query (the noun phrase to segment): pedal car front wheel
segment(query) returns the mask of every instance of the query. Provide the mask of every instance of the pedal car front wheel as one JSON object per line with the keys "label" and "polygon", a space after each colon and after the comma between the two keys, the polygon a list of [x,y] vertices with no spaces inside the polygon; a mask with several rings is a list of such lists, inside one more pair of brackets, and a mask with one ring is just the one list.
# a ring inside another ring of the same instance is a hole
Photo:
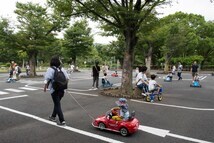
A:
{"label": "pedal car front wheel", "polygon": [[100,130],[104,130],[106,128],[104,123],[102,122],[101,121],[98,125],[98,126]]}
{"label": "pedal car front wheel", "polygon": [[162,96],[158,96],[158,100],[161,101],[162,101]]}
{"label": "pedal car front wheel", "polygon": [[127,136],[129,134],[127,129],[124,127],[123,126],[120,130],[120,134],[123,136]]}

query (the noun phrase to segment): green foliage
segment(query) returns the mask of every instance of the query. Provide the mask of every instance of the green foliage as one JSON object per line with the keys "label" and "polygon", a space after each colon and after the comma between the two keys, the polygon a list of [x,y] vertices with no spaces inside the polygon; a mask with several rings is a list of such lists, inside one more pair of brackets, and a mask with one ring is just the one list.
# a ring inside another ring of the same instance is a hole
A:
{"label": "green foliage", "polygon": [[9,20],[8,20],[4,18],[0,18],[0,61],[3,62],[9,63],[11,59],[12,60],[19,59],[17,55],[17,53],[15,49],[16,48],[13,44],[13,29],[10,25]]}
{"label": "green foliage", "polygon": [[91,51],[92,51],[93,39],[91,35],[90,36],[91,29],[89,28],[86,20],[81,20],[83,21],[78,21],[73,24],[73,26],[72,26],[65,31],[63,45],[63,50],[62,48],[63,53],[66,57],[70,57],[72,60],[72,62],[76,63],[76,58],[78,57],[87,58]]}
{"label": "green foliage", "polygon": [[[36,74],[35,66],[36,66],[38,56],[40,56],[39,59],[42,60],[41,58],[44,57],[49,57],[54,54],[58,51],[58,44],[55,43],[56,39],[54,36],[55,36],[55,31],[60,31],[61,28],[65,27],[66,23],[68,19],[64,19],[62,18],[58,15],[56,15],[60,13],[52,13],[48,12],[47,8],[43,7],[38,4],[34,4],[30,2],[29,2],[25,4],[17,2],[16,4],[16,8],[15,13],[19,16],[17,16],[19,24],[18,27],[18,32],[13,36],[15,36],[14,40],[18,50],[20,50],[27,53],[30,63],[31,68],[31,72],[33,76]],[[49,53],[49,56],[45,55],[45,54]],[[46,58],[42,59],[46,61]]]}
{"label": "green foliage", "polygon": [[176,63],[180,62],[184,65],[190,65],[195,61],[197,61],[197,63],[201,63],[204,59],[203,56],[195,55],[191,56],[185,57],[184,58],[182,57],[172,58],[171,63],[172,64],[178,64]]}
{"label": "green foliage", "polygon": [[214,33],[213,22],[206,22],[202,16],[193,14],[188,14],[180,12],[165,17],[160,20],[162,27],[161,27],[157,30],[160,31],[160,39],[163,39],[162,44],[160,49],[161,55],[161,59],[159,56],[159,62],[171,63],[174,64],[179,61],[181,61],[184,65],[188,65],[190,64],[195,60],[203,64],[208,61],[210,61],[214,49],[213,42],[214,42],[212,33]]}

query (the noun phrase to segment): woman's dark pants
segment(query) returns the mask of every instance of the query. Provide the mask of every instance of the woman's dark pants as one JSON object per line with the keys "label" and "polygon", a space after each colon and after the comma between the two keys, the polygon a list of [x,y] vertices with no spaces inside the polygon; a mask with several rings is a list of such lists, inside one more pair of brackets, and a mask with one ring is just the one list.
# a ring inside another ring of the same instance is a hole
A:
{"label": "woman's dark pants", "polygon": [[57,114],[59,118],[60,123],[61,122],[65,121],[64,120],[64,116],[61,108],[61,103],[60,102],[62,98],[64,95],[64,91],[55,91],[51,94],[52,98],[52,99],[54,103],[54,107],[52,115],[52,117],[56,117]]}

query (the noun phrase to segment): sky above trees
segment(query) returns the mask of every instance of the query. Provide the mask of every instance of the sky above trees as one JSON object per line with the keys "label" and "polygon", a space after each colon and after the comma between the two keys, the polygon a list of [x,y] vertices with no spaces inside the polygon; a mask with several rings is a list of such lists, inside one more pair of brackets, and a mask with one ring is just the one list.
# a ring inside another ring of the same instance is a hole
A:
{"label": "sky above trees", "polygon": [[[158,17],[163,17],[169,15],[169,14],[173,14],[178,11],[183,11],[181,12],[188,13],[199,14],[205,17],[205,20],[209,21],[210,20],[214,20],[213,14],[214,12],[214,3],[211,3],[210,0],[174,0],[173,4],[170,6],[164,6],[164,8],[159,9],[158,12],[163,13]],[[9,0],[5,1],[0,1],[0,16],[10,19],[10,20],[12,23],[11,24],[15,25],[16,23],[16,15],[14,14],[14,10],[16,9],[15,5],[17,1],[20,2],[26,3],[27,2],[39,3],[43,5],[45,1],[46,0]],[[92,34],[93,32],[95,42],[100,43],[106,44],[113,40],[115,38],[111,37],[103,37],[99,34],[100,32],[100,30],[96,28],[97,26],[97,24],[93,23],[89,23],[89,25],[92,29]]]}

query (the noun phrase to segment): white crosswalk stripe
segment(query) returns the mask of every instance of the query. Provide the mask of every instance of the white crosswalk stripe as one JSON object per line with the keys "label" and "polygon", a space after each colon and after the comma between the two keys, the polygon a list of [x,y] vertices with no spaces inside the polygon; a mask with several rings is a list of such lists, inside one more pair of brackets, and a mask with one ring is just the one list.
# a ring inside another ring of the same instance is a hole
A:
{"label": "white crosswalk stripe", "polygon": [[1,95],[10,94],[7,92],[0,91],[0,95]]}
{"label": "white crosswalk stripe", "polygon": [[8,88],[3,90],[10,91],[8,92],[2,91],[0,91],[0,95],[2,95],[11,94],[9,92],[12,92],[21,93],[27,91],[34,91],[39,90],[39,89],[35,87],[36,88],[32,87],[17,87],[20,89]]}
{"label": "white crosswalk stripe", "polygon": [[201,80],[204,80],[207,76],[199,76],[200,81]]}
{"label": "white crosswalk stripe", "polygon": [[23,90],[16,89],[10,88],[4,90],[14,92],[20,93],[21,92],[26,92]]}
{"label": "white crosswalk stripe", "polygon": [[19,89],[27,90],[32,91],[38,90],[38,89],[26,87],[19,87]]}

